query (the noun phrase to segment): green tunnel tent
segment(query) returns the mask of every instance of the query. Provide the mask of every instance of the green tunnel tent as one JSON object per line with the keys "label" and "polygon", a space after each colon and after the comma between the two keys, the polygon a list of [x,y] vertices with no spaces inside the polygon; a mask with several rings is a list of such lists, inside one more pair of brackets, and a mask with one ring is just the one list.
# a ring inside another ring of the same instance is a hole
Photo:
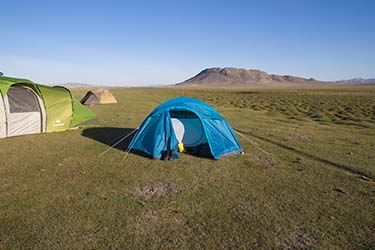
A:
{"label": "green tunnel tent", "polygon": [[70,91],[66,88],[57,86],[53,87],[37,84],[29,80],[23,79],[0,76],[0,138],[29,134],[49,132],[56,132],[66,130],[70,128],[76,127],[80,124],[95,118],[97,115],[85,107],[77,100],[72,95]]}

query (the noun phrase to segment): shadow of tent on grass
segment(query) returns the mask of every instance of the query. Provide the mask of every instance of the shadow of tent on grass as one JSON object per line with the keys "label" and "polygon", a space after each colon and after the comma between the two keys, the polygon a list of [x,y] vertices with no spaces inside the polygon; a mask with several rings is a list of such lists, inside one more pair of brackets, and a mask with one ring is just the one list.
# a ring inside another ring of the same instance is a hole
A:
{"label": "shadow of tent on grass", "polygon": [[[129,145],[136,133],[134,128],[127,128],[105,127],[100,127],[98,128],[88,128],[84,130],[81,134],[83,136],[94,140],[107,145],[111,147],[124,137],[128,136],[128,137],[113,147],[116,149],[125,152],[128,150]],[[202,158],[212,159],[212,156],[207,144],[203,144],[197,147],[192,151],[187,148],[185,153],[191,155],[195,157]],[[141,151],[135,150],[133,149],[128,152],[130,153],[145,157],[146,158],[153,159],[153,157]]]}
{"label": "shadow of tent on grass", "polygon": [[[127,128],[105,127],[101,127],[99,128],[88,128],[84,130],[81,134],[83,136],[94,140],[107,145],[110,147],[115,144],[124,137],[129,136],[122,141],[113,148],[120,150],[124,152],[127,150],[132,139],[136,133],[135,128]],[[130,150],[131,153],[146,157],[147,159],[151,157],[145,153],[134,150]]]}

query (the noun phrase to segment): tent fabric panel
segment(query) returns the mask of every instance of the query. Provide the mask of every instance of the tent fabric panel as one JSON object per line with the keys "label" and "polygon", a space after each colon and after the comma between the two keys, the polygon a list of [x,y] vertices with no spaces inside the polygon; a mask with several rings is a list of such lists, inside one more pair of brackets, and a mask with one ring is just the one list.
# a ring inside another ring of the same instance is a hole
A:
{"label": "tent fabric panel", "polygon": [[72,104],[73,114],[71,123],[71,127],[75,127],[81,123],[92,119],[96,118],[96,114],[87,108],[82,105],[76,98],[72,97]]}
{"label": "tent fabric panel", "polygon": [[160,158],[166,150],[175,150],[175,156],[178,157],[177,148],[178,143],[174,133],[169,112],[165,112],[158,116],[152,116],[147,118],[135,135],[130,144],[130,148],[136,150],[141,151],[155,158]]}
{"label": "tent fabric panel", "polygon": [[4,101],[1,93],[0,96],[0,138],[2,138],[6,137],[6,116],[5,112]]}
{"label": "tent fabric panel", "polygon": [[8,114],[8,120],[7,118],[8,126],[7,136],[13,136],[31,134],[40,133],[42,132],[41,121],[41,116],[40,112],[26,112],[24,113],[12,113]]}
{"label": "tent fabric panel", "polygon": [[45,133],[46,131],[46,112],[43,99],[38,95],[36,95],[37,100],[38,98],[39,108],[41,113],[42,125],[42,132]]}
{"label": "tent fabric panel", "polygon": [[232,152],[236,152],[240,153],[242,150],[240,145],[230,125],[225,120],[213,119],[205,119],[204,121],[206,129],[206,134],[211,150],[213,157],[217,159]]}
{"label": "tent fabric panel", "polygon": [[115,96],[106,96],[102,95],[99,102],[101,103],[99,104],[110,104],[117,103],[117,100],[113,97]]}
{"label": "tent fabric panel", "polygon": [[172,123],[176,137],[179,142],[183,142],[186,146],[186,141],[184,141],[185,131],[185,126],[183,122],[176,118],[171,118],[172,122]]}
{"label": "tent fabric panel", "polygon": [[99,99],[99,103],[102,104],[106,104],[117,103],[117,102],[116,98],[113,95],[110,90],[106,89],[100,89],[94,92],[95,94]]}
{"label": "tent fabric panel", "polygon": [[12,85],[9,89],[7,94],[4,99],[4,104],[6,109],[7,121],[7,136],[13,136],[29,134],[40,133],[42,132],[42,117],[40,105],[42,105],[37,97],[37,95],[31,88],[21,85]]}
{"label": "tent fabric panel", "polygon": [[178,156],[178,141],[175,134],[173,127],[172,121],[171,119],[170,112],[166,111],[163,116],[164,122],[165,137],[164,139],[167,146],[167,148],[159,148],[158,150],[162,155],[166,150],[170,150],[174,151],[175,157],[177,160]]}
{"label": "tent fabric panel", "polygon": [[37,112],[41,111],[40,110],[39,105],[39,101],[36,96],[32,91],[33,90],[17,86],[13,86],[8,90],[7,97],[8,95],[9,108],[9,112],[12,113]]}
{"label": "tent fabric panel", "polygon": [[[156,116],[154,117],[150,117],[146,119],[137,132],[133,138],[131,144],[131,148],[145,153],[156,158],[162,156],[157,152],[157,148],[164,148],[164,141],[159,139],[165,137],[164,131],[161,131],[162,123],[162,116]],[[158,145],[156,146],[156,142]]]}
{"label": "tent fabric panel", "polygon": [[33,85],[35,85],[32,81],[25,79],[9,77],[1,76],[0,79],[0,91],[4,97],[6,95],[10,87],[15,84],[21,83],[25,83]]}
{"label": "tent fabric panel", "polygon": [[164,112],[166,110],[189,110],[194,112],[195,114],[199,114],[199,117],[204,118],[211,118],[222,119],[222,117],[214,108],[203,102],[199,100],[193,98],[187,97],[177,97],[163,103],[156,108],[151,114],[151,115],[156,114],[160,112]]}
{"label": "tent fabric panel", "polygon": [[70,127],[73,113],[72,108],[72,98],[68,89],[57,87],[51,87],[39,85],[39,89],[41,92],[43,98],[46,111],[46,132],[52,132],[71,128]]}
{"label": "tent fabric panel", "polygon": [[88,91],[85,95],[80,101],[81,104],[86,104],[87,102],[87,101],[91,95],[92,95],[94,94],[90,91]]}
{"label": "tent fabric panel", "polygon": [[100,102],[100,100],[95,94],[91,93],[88,97],[86,101],[85,100],[85,104],[89,105],[94,104],[99,104]]}

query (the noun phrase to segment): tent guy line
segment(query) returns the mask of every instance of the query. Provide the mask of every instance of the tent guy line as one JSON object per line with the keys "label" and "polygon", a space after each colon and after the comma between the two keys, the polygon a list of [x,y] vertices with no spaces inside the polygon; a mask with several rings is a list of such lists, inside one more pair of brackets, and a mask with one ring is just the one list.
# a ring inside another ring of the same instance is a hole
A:
{"label": "tent guy line", "polygon": [[247,137],[243,134],[238,131],[237,129],[233,128],[233,129],[236,133],[242,137],[248,142],[259,150],[266,154],[267,155],[272,155],[266,151],[260,147],[261,146],[257,143],[252,141]]}
{"label": "tent guy line", "polygon": [[120,139],[110,147],[98,155],[98,157],[100,157],[104,155],[104,154],[108,152],[119,144],[131,135],[139,129],[137,128],[134,129],[134,130]]}
{"label": "tent guy line", "polygon": [[317,162],[325,164],[327,166],[333,167],[337,169],[341,170],[353,175],[356,175],[362,178],[363,177],[372,181],[372,183],[375,183],[375,178],[363,171],[355,169],[349,166],[337,163],[334,162],[327,159],[322,158],[322,157],[311,154],[298,149],[278,142],[265,137],[254,134],[248,131],[242,131],[240,132],[245,133],[248,135],[256,138],[265,142],[270,143],[287,151],[301,156]]}
{"label": "tent guy line", "polygon": [[[128,155],[132,149],[132,147],[136,142],[138,138],[139,134],[137,133],[136,137],[132,141],[128,147],[128,148],[125,153],[123,160],[123,161],[126,160]],[[138,128],[137,129],[138,131]]]}

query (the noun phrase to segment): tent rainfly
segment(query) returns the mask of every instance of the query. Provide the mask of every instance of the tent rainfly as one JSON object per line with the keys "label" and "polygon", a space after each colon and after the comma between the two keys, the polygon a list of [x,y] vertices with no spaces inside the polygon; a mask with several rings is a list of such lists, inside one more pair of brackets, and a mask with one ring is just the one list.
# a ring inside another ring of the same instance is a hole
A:
{"label": "tent rainfly", "polygon": [[128,150],[140,151],[150,156],[155,159],[169,159],[178,158],[178,148],[179,144],[183,143],[185,150],[196,155],[218,159],[225,156],[241,153],[242,149],[238,141],[230,124],[213,108],[207,104],[194,98],[184,97],[179,97],[170,100],[162,104],[149,114],[140,127],[129,145]]}
{"label": "tent rainfly", "polygon": [[88,91],[84,97],[82,98],[80,102],[83,104],[87,105],[102,104],[108,104],[117,103],[117,101],[115,97],[113,95],[110,90],[102,88],[99,89],[95,91]]}
{"label": "tent rainfly", "polygon": [[53,87],[37,84],[29,80],[0,76],[0,138],[29,134],[49,132],[56,132],[66,130],[70,128],[75,127],[84,122],[95,118],[96,115],[77,101],[68,89],[59,86]]}

